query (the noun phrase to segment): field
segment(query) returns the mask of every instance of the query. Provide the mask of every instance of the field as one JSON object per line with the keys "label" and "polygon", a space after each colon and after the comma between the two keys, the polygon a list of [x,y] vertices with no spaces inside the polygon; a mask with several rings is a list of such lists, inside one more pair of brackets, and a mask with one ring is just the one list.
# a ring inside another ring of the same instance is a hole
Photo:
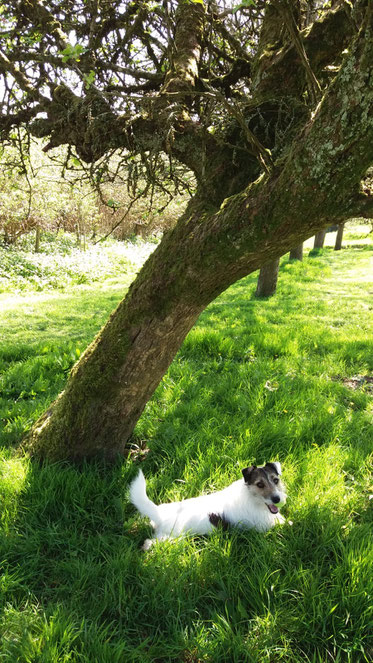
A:
{"label": "field", "polygon": [[[43,465],[16,452],[21,435],[63,387],[68,371],[124,294],[136,267],[122,257],[121,269],[104,270],[99,278],[80,278],[81,285],[58,274],[30,285],[26,266],[22,283],[15,268],[16,295],[4,287],[0,299],[1,342],[0,353],[0,660],[9,663],[164,663],[168,662],[261,663],[356,663],[373,661],[372,423],[373,403],[372,244],[366,232],[351,225],[340,253],[327,248],[297,263],[282,259],[277,294],[269,300],[255,300],[256,274],[241,280],[210,304],[186,340],[137,425],[127,457],[110,466],[95,462],[78,467],[65,463]],[[280,459],[289,497],[282,511],[289,522],[266,534],[217,529],[213,536],[161,543],[145,554],[139,549],[150,528],[127,501],[128,484],[141,466],[148,480],[148,494],[156,501],[180,499],[223,487],[238,477],[244,466]]]}

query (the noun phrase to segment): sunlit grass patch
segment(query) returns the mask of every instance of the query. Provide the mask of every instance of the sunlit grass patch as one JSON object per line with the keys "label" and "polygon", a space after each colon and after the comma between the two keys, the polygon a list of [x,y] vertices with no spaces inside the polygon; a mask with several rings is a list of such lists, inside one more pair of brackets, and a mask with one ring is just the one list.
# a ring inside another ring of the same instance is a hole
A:
{"label": "sunlit grass patch", "polygon": [[0,517],[1,530],[4,534],[8,534],[13,525],[17,515],[18,497],[24,487],[27,473],[27,461],[19,458],[13,458],[2,449],[0,461],[0,502],[1,506]]}

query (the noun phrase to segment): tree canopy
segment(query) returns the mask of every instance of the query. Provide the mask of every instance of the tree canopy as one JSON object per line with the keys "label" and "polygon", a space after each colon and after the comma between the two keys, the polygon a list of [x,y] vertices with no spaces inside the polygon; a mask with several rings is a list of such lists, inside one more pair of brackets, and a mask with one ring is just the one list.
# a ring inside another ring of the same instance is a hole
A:
{"label": "tree canopy", "polygon": [[26,126],[31,135],[46,139],[45,151],[62,144],[70,146],[66,165],[74,165],[74,154],[90,166],[94,181],[98,184],[106,177],[108,156],[119,149],[135,196],[139,179],[163,186],[172,179],[179,186],[183,177],[176,165],[180,163],[195,174],[200,194],[218,207],[224,199],[265,171],[285,152],[295,135],[309,118],[341,64],[343,53],[362,26],[365,3],[331,2],[303,2],[299,0],[257,0],[204,2],[200,0],[125,1],[120,0],[22,0],[2,10],[0,70],[3,80],[0,128],[3,138],[16,139],[15,128]]}

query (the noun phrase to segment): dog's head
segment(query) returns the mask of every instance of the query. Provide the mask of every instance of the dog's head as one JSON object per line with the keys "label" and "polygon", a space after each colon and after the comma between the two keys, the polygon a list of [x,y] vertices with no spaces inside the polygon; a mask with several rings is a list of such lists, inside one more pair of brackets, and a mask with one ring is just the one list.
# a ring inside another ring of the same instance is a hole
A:
{"label": "dog's head", "polygon": [[287,496],[285,492],[284,486],[281,481],[281,464],[278,462],[269,462],[264,465],[259,467],[253,465],[242,470],[244,481],[254,498],[264,501],[271,513],[275,514],[278,513],[278,505],[285,504]]}

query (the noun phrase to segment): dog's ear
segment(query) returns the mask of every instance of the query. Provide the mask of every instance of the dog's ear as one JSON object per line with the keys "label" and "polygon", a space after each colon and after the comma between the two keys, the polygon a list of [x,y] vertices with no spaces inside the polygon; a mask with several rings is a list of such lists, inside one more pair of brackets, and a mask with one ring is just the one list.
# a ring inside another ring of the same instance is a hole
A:
{"label": "dog's ear", "polygon": [[250,483],[250,478],[253,471],[254,469],[255,471],[256,467],[257,466],[253,465],[252,466],[242,469],[242,473],[244,478],[245,483]]}
{"label": "dog's ear", "polygon": [[266,467],[268,467],[272,470],[276,472],[280,477],[282,473],[281,466],[280,462],[276,461],[273,462],[270,462],[266,463]]}

